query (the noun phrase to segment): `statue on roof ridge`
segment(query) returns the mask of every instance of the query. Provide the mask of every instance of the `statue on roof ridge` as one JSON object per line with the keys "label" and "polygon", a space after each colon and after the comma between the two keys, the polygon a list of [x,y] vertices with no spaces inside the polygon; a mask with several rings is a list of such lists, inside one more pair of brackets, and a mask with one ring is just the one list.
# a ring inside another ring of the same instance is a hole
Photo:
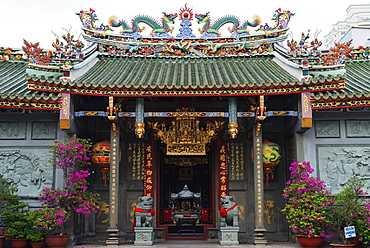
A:
{"label": "statue on roof ridge", "polygon": [[116,16],[111,16],[108,20],[109,24],[113,27],[122,27],[121,33],[126,36],[126,35],[131,36],[135,36],[141,37],[138,34],[144,30],[144,28],[140,28],[138,24],[140,23],[144,23],[148,25],[153,29],[150,35],[154,37],[171,37],[167,34],[172,32],[174,28],[171,28],[168,23],[172,24],[176,23],[174,21],[177,16],[177,13],[173,14],[168,14],[163,11],[163,15],[161,19],[161,23],[148,16],[137,16],[132,20],[132,24],[130,27],[127,22],[122,20],[118,21]]}
{"label": "statue on roof ridge", "polygon": [[108,25],[104,25],[103,23],[98,27],[96,23],[99,19],[98,19],[96,13],[95,15],[95,10],[91,9],[89,11],[85,10],[85,11],[82,10],[78,13],[75,14],[78,15],[82,24],[84,28],[95,31],[102,32],[108,31],[113,31]]}
{"label": "statue on roof ridge", "polygon": [[275,21],[275,25],[271,27],[266,23],[264,26],[262,25],[255,31],[263,31],[268,34],[275,31],[285,29],[287,28],[291,18],[294,14],[288,10],[289,11],[282,11],[281,8],[280,8],[275,11],[275,13],[272,19],[270,19]]}
{"label": "statue on roof ridge", "polygon": [[229,30],[232,34],[232,36],[239,37],[243,34],[246,35],[250,32],[247,30],[248,26],[255,27],[261,23],[261,20],[259,16],[255,15],[252,22],[247,21],[240,25],[239,17],[231,16],[225,16],[218,19],[213,23],[211,25],[211,20],[208,12],[205,14],[196,14],[195,16],[198,20],[198,24],[204,23],[203,27],[199,31],[203,36],[201,37],[220,37],[221,35],[219,29],[224,25],[228,23],[232,23],[234,25]]}

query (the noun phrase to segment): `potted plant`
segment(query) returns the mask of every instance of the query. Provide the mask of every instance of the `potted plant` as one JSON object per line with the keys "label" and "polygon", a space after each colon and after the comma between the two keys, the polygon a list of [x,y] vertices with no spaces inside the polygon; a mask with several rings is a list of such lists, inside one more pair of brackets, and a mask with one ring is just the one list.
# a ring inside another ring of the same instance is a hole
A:
{"label": "potted plant", "polygon": [[[16,185],[3,177],[4,176],[0,175],[0,216],[6,206],[7,206],[12,203],[11,202],[12,198],[14,198],[14,196],[13,196],[17,190]],[[0,233],[0,248],[4,248],[3,247],[5,243],[5,237],[4,232],[5,234],[5,229],[2,229],[2,233]],[[0,220],[1,222],[1,218]]]}
{"label": "potted plant", "polygon": [[[361,244],[350,245],[359,241],[368,243],[370,238],[370,201],[364,198],[367,194],[363,191],[364,183],[359,177],[352,177],[342,186],[342,190],[336,195],[335,206],[331,220],[332,224],[332,230],[338,244],[331,244],[332,247],[355,246],[360,247]],[[346,238],[344,228],[352,226],[355,228],[356,236],[355,238]]]}
{"label": "potted plant", "polygon": [[[89,162],[91,153],[90,149],[92,145],[89,140],[74,137],[64,142],[56,141],[52,147],[51,152],[55,155],[52,161],[53,165],[63,170],[63,175],[65,180],[65,184],[63,188],[43,188],[42,193],[39,198],[43,205],[43,207],[35,212],[39,214],[34,220],[34,224],[38,227],[42,228],[51,234],[45,235],[45,242],[49,247],[56,246],[62,247],[68,243],[71,235],[65,235],[61,228],[69,219],[73,213],[77,213],[85,215],[89,215],[99,209],[99,199],[98,195],[88,191],[88,183],[86,179],[89,175],[89,169],[83,169],[91,163]],[[50,243],[62,239],[66,244],[52,244]]]}
{"label": "potted plant", "polygon": [[29,232],[26,237],[30,242],[32,248],[41,248],[43,245],[44,240],[44,236],[47,232],[45,228],[43,228],[39,227],[36,223],[38,223],[39,219],[40,218],[44,216],[42,215],[40,210],[30,210],[27,218],[32,224],[32,229],[31,227],[32,232]]}
{"label": "potted plant", "polygon": [[8,197],[8,202],[12,204],[5,207],[1,215],[3,224],[7,227],[6,232],[6,236],[9,237],[13,248],[26,248],[28,245],[27,234],[31,231],[32,223],[27,219],[28,213],[28,204],[20,201],[20,197],[16,195],[12,195]]}
{"label": "potted plant", "polygon": [[[330,222],[329,218],[333,204],[334,196],[327,190],[324,182],[318,178],[309,175],[314,171],[311,167],[309,162],[292,162],[290,169],[290,178],[287,182],[283,192],[283,196],[286,200],[286,204],[282,211],[285,216],[290,227],[298,240],[304,247],[318,247],[323,241],[324,237],[329,237]],[[308,244],[302,244],[305,240]]]}

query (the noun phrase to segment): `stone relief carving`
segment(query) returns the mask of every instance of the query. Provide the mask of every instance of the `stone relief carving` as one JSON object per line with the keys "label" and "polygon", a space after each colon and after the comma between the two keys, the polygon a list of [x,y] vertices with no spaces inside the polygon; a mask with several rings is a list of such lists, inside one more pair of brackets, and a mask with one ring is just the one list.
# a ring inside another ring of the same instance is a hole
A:
{"label": "stone relief carving", "polygon": [[341,188],[340,186],[347,181],[349,177],[356,175],[364,178],[366,186],[370,186],[370,145],[348,145],[344,146],[338,145],[320,145],[317,147],[318,155],[318,159],[319,177],[327,183],[329,190],[333,193],[338,193]]}
{"label": "stone relief carving", "polygon": [[339,121],[315,121],[315,125],[316,137],[321,138],[329,138],[334,137],[332,138],[339,137],[340,137],[340,128]]}
{"label": "stone relief carving", "polygon": [[0,122],[0,139],[25,139],[26,137],[26,122]]}
{"label": "stone relief carving", "polygon": [[38,197],[43,187],[51,187],[53,180],[53,168],[49,162],[51,155],[49,152],[49,148],[41,147],[28,147],[18,148],[0,147],[0,172],[5,178],[9,179],[18,185],[18,190],[17,194],[21,196],[34,197]]}
{"label": "stone relief carving", "polygon": [[56,138],[57,130],[57,123],[55,122],[33,122],[32,125],[32,139],[54,139]]}
{"label": "stone relief carving", "polygon": [[346,129],[347,137],[370,137],[370,120],[347,120],[346,123]]}

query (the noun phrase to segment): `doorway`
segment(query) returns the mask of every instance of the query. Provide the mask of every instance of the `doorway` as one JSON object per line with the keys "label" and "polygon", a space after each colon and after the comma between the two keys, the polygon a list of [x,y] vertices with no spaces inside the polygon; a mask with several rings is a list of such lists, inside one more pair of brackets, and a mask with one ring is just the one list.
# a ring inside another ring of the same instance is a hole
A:
{"label": "doorway", "polygon": [[159,188],[160,202],[159,226],[166,228],[166,239],[206,239],[206,228],[212,226],[214,222],[213,209],[213,179],[212,161],[210,156],[168,156],[162,153],[161,157],[160,174],[160,186]]}

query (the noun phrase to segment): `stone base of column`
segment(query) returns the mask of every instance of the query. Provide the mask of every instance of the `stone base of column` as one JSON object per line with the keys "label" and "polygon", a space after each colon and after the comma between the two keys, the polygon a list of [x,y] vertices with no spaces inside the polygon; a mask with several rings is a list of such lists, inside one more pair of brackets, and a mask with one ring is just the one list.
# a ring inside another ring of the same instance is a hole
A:
{"label": "stone base of column", "polygon": [[239,244],[238,237],[239,227],[220,227],[219,232],[219,244],[222,246],[238,246]]}
{"label": "stone base of column", "polygon": [[106,245],[119,245],[119,236],[118,231],[120,230],[116,229],[109,229],[106,231],[110,234],[108,234],[108,238],[106,240]]}
{"label": "stone base of column", "polygon": [[134,245],[137,246],[149,246],[153,245],[153,227],[135,227],[134,230],[135,234],[135,238]]}
{"label": "stone base of column", "polygon": [[254,244],[256,245],[260,244],[265,245],[267,244],[267,241],[264,235],[264,232],[268,231],[265,229],[255,229],[254,232],[255,232],[254,235]]}

